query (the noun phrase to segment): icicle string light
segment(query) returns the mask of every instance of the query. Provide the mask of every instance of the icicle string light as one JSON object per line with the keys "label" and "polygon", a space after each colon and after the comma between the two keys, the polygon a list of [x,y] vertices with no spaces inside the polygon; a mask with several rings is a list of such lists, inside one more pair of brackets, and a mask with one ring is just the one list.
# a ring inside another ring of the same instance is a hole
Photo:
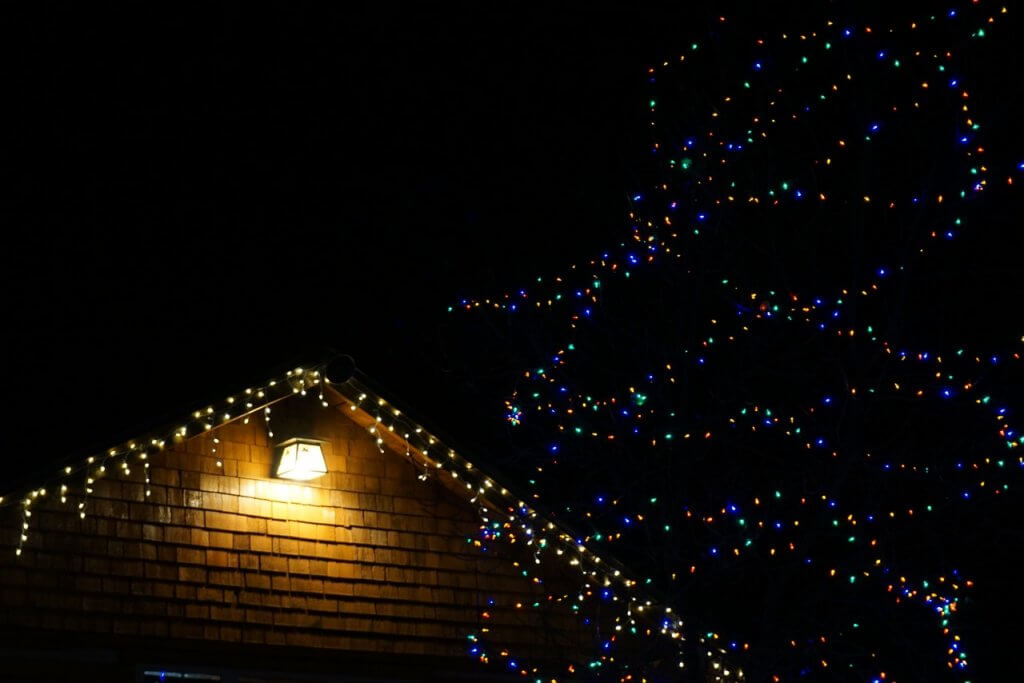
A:
{"label": "icicle string light", "polygon": [[[221,404],[194,411],[166,431],[141,437],[108,449],[99,455],[91,455],[77,462],[65,464],[43,487],[19,492],[8,492],[0,497],[0,508],[20,502],[23,509],[22,533],[15,553],[20,556],[28,541],[32,503],[46,494],[48,486],[58,491],[61,504],[73,504],[81,519],[85,519],[88,511],[88,499],[95,481],[114,472],[126,479],[133,477],[132,473],[141,471],[146,496],[151,495],[148,458],[150,454],[162,451],[168,443],[178,443],[237,420],[247,421],[252,414],[263,411],[269,425],[270,405],[322,382],[323,366],[311,369],[298,368],[288,371],[280,380],[274,379],[261,386],[245,389],[240,396],[228,396]],[[212,440],[214,455],[219,441],[215,436]],[[120,463],[115,467],[107,465],[112,461]]]}
{"label": "icicle string light", "polygon": [[[614,593],[613,602],[622,608],[611,619],[617,631],[626,630],[631,638],[662,638],[671,645],[683,642],[683,624],[672,608],[647,595],[640,581],[611,559],[595,553],[571,531],[543,515],[462,456],[354,378],[334,384],[323,373],[323,368],[300,369],[289,371],[282,380],[271,380],[261,387],[246,389],[241,396],[229,396],[220,408],[213,406],[194,412],[165,435],[143,437],[105,451],[103,458],[118,457],[124,462],[138,459],[149,496],[149,454],[163,450],[168,442],[176,443],[208,433],[215,427],[238,420],[246,423],[251,415],[262,413],[270,435],[270,406],[288,396],[306,394],[311,386],[317,387],[317,400],[323,407],[328,405],[323,388],[330,386],[348,401],[351,412],[362,410],[374,417],[366,429],[383,453],[388,437],[397,441],[392,445],[421,471],[420,481],[427,481],[426,473],[446,474],[481,517],[481,539],[520,542],[532,548],[533,559],[539,564],[542,555],[559,558],[566,568],[579,576],[581,587],[577,594],[551,597],[559,605],[570,600],[575,604],[566,608],[576,615],[587,610],[582,604],[606,599]],[[29,538],[32,503],[47,494],[46,488],[37,488],[14,497],[8,494],[0,498],[0,505],[10,505],[19,500],[22,510],[22,533],[14,553],[20,557]],[[58,482],[84,476],[85,491],[91,491],[91,483],[109,472],[94,455],[77,465],[65,465]],[[717,661],[724,649],[709,644],[709,656]],[[614,655],[610,645],[596,661],[606,661]],[[59,485],[64,504],[69,500],[67,483]],[[77,505],[83,519],[87,513],[84,495]],[[118,467],[122,477],[132,476],[129,467]],[[524,571],[522,576],[537,583],[543,580]],[[683,655],[677,651],[678,666],[684,666]],[[627,632],[615,639],[626,639]],[[486,552],[482,543],[475,546]]]}

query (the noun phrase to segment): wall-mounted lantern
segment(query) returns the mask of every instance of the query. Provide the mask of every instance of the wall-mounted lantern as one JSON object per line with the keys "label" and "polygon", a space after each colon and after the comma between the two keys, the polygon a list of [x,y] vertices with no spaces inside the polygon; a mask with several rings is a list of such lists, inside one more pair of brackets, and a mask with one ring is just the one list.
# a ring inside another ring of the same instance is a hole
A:
{"label": "wall-mounted lantern", "polygon": [[320,440],[299,437],[286,440],[277,446],[280,453],[275,473],[275,477],[301,481],[311,480],[326,474],[327,468]]}

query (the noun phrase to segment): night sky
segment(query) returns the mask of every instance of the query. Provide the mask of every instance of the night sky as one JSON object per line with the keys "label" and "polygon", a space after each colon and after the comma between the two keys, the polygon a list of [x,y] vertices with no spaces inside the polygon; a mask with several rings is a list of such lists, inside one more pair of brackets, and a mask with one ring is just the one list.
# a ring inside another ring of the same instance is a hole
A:
{"label": "night sky", "polygon": [[[515,376],[536,359],[548,341],[503,322],[468,321],[447,311],[462,298],[494,295],[580,262],[626,239],[632,196],[644,182],[646,68],[698,38],[762,27],[779,31],[825,16],[884,18],[888,3],[818,3],[812,12],[681,4],[670,10],[628,2],[599,9],[581,1],[550,8],[453,3],[428,9],[377,3],[355,9],[162,8],[147,4],[100,8],[75,5],[5,9],[11,52],[5,74],[3,308],[7,406],[2,441],[10,482],[51,468],[61,458],[83,456],[297,364],[345,352],[369,378],[456,441],[515,452],[524,445],[507,434],[503,401]],[[887,320],[910,346],[965,339],[984,347],[1020,337],[1019,199],[1009,198],[985,214],[986,235],[934,259],[924,281],[888,301]],[[1015,165],[1024,152],[1017,130],[1020,62],[1009,38],[1020,20],[1013,18],[972,57],[976,107],[999,127],[992,162]],[[1019,504],[987,512],[971,522],[999,525],[1002,514],[1016,521],[998,534],[987,595],[1009,600],[985,615],[1006,617],[1024,598],[1006,594],[1022,535]],[[1008,636],[994,636],[972,648],[986,673],[1009,670]],[[646,343],[662,333],[647,303],[633,307],[629,323],[647,330]],[[726,53],[702,86],[709,92],[741,65]],[[601,358],[611,361],[635,351],[634,340]],[[843,239],[827,237],[818,246],[843,254]],[[737,247],[755,273],[765,259]]]}
{"label": "night sky", "polygon": [[68,409],[72,430],[47,436],[54,451],[101,445],[114,433],[254,381],[326,347],[353,355],[362,369],[408,392],[428,392],[443,364],[436,341],[458,292],[497,288],[564,261],[581,243],[595,248],[619,229],[625,207],[629,126],[644,60],[657,53],[642,36],[658,27],[660,16],[573,7],[490,12],[467,3],[429,11],[382,5],[335,12],[163,11],[144,6],[97,9],[70,5],[11,18],[17,49],[7,71],[9,127],[6,205],[9,248],[4,250],[5,384],[19,387],[13,409],[22,428],[5,430],[5,448],[22,446],[55,409]]}

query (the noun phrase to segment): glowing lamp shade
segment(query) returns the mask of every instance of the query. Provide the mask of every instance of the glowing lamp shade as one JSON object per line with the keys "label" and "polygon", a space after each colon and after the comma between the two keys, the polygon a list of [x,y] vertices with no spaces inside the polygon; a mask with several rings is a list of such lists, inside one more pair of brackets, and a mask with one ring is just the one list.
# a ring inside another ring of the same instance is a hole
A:
{"label": "glowing lamp shade", "polygon": [[311,480],[326,474],[327,468],[320,443],[315,440],[296,438],[280,443],[281,454],[276,471],[276,477],[280,478],[303,481]]}

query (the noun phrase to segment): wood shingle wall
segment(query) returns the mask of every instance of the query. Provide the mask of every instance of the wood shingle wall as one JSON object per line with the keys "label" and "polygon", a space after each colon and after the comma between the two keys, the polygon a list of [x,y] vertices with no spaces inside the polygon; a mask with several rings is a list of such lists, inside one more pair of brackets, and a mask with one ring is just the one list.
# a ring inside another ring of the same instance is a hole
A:
{"label": "wood shingle wall", "polygon": [[504,545],[482,552],[473,545],[479,522],[471,505],[433,479],[424,482],[402,453],[378,450],[376,442],[341,408],[323,408],[310,400],[330,473],[307,484],[270,478],[273,453],[261,415],[217,428],[149,457],[150,495],[146,497],[141,462],[130,463],[131,474],[123,477],[118,461],[111,461],[86,501],[86,519],[78,518],[81,482],[69,482],[68,503],[61,506],[57,490],[33,506],[30,535],[21,558],[14,557],[13,546],[21,522],[19,506],[0,511],[0,629],[9,634],[53,634],[55,639],[81,634],[174,641],[195,641],[466,658],[467,634],[487,626],[494,641],[508,644],[524,656],[557,657],[562,648],[581,645],[574,619],[560,611],[515,610],[511,605],[545,600],[544,589],[521,577]]}

